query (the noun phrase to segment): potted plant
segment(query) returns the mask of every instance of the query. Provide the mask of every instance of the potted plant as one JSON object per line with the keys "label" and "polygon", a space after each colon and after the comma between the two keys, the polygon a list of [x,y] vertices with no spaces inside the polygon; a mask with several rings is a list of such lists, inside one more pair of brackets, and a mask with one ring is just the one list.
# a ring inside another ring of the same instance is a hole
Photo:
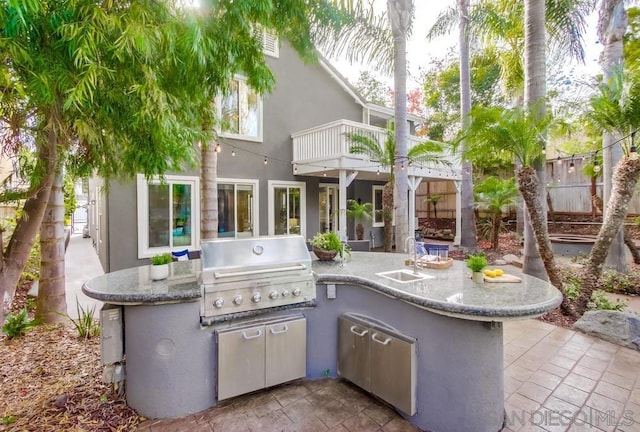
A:
{"label": "potted plant", "polygon": [[357,240],[364,240],[364,227],[362,224],[363,221],[367,221],[371,219],[372,215],[373,207],[372,203],[361,203],[355,200],[351,199],[347,203],[347,210],[346,214],[348,218],[352,218],[357,222],[356,229],[356,236]]}
{"label": "potted plant", "polygon": [[472,272],[472,280],[475,282],[481,283],[484,281],[484,277],[482,271],[488,264],[487,260],[484,254],[480,252],[476,254],[470,254],[465,261],[466,265]]}
{"label": "potted plant", "polygon": [[164,253],[151,257],[150,278],[153,280],[162,280],[167,278],[169,274],[169,263],[172,262],[172,257],[170,253]]}
{"label": "potted plant", "polygon": [[342,258],[344,257],[344,253],[350,254],[350,247],[342,242],[337,234],[334,232],[329,231],[324,233],[316,233],[310,241],[313,251],[320,261],[326,261],[333,260],[337,254]]}

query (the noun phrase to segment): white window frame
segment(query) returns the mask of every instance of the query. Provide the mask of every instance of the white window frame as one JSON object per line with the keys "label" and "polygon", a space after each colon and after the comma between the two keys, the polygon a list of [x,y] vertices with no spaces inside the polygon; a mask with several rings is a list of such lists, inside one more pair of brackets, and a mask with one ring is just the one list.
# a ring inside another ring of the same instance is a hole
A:
{"label": "white window frame", "polygon": [[268,231],[269,235],[275,235],[275,223],[273,211],[275,203],[275,187],[285,187],[287,188],[294,187],[300,188],[300,233],[305,239],[307,238],[306,233],[307,217],[306,210],[306,183],[297,181],[286,181],[268,180]]}
{"label": "white window frame", "polygon": [[192,244],[187,246],[170,247],[170,246],[149,248],[148,227],[149,216],[148,213],[149,202],[148,197],[148,183],[161,184],[160,177],[154,177],[148,182],[142,174],[137,174],[137,198],[138,236],[138,259],[148,258],[159,253],[170,252],[173,250],[183,250],[186,248],[192,251],[199,250],[200,240],[200,178],[196,176],[164,175],[164,179],[166,183],[190,183],[192,188],[192,217],[194,225],[192,231]]}
{"label": "white window frame", "polygon": [[268,56],[275,58],[279,58],[279,40],[276,34],[271,30],[266,29],[262,29],[261,35],[262,41],[263,53]]}
{"label": "white window frame", "polygon": [[[259,213],[260,206],[259,203],[259,180],[253,179],[222,178],[217,178],[217,184],[231,184],[235,186],[244,184],[248,184],[254,187],[254,194],[253,198],[254,204],[252,209],[253,213],[252,217],[254,222],[253,229],[254,234],[253,237],[258,237],[260,232],[259,225],[260,220]],[[234,219],[237,219],[237,205],[236,207],[236,211],[234,215]],[[236,230],[234,238],[238,238]],[[237,189],[235,192],[237,193]]]}
{"label": "white window frame", "polygon": [[[380,222],[376,222],[376,215],[377,213],[382,211],[382,208],[378,209],[377,207],[376,209],[376,201],[375,199],[376,195],[376,191],[380,190],[381,194],[382,194],[384,190],[384,186],[382,185],[373,185],[372,188],[372,205],[373,209],[372,214],[372,227],[383,227],[384,225],[384,221]],[[382,200],[381,198],[381,202],[382,204]]]}
{"label": "white window frame", "polygon": [[[259,142],[263,142],[263,100],[262,95],[256,93],[258,98],[257,102],[258,106],[258,136],[252,136],[223,131],[221,125],[219,128],[219,136],[246,141]],[[222,106],[223,96],[219,95],[216,99],[216,107],[220,121],[222,118]],[[235,75],[233,79],[243,84],[248,88],[252,90],[248,85],[246,77],[241,75]]]}

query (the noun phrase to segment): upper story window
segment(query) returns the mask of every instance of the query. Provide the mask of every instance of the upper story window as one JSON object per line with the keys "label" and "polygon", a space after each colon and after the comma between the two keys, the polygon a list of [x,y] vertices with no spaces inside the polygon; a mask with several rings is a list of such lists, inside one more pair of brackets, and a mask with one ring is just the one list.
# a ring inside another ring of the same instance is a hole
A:
{"label": "upper story window", "polygon": [[231,83],[231,90],[229,94],[219,99],[219,111],[221,114],[221,134],[233,138],[254,141],[262,141],[262,100],[259,94],[248,86],[245,80],[241,78],[234,78]]}
{"label": "upper story window", "polygon": [[279,42],[277,37],[273,31],[265,29],[262,29],[261,36],[262,43],[263,49],[264,54],[272,57],[279,58]]}

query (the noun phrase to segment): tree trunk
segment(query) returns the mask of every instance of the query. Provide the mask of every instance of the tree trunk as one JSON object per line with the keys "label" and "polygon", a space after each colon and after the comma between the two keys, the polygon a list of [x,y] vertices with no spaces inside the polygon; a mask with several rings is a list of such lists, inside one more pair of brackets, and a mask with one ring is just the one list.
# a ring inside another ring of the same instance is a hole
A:
{"label": "tree trunk", "polygon": [[546,224],[546,219],[544,213],[539,191],[540,188],[537,174],[533,168],[524,166],[518,171],[518,185],[523,198],[539,250],[540,255],[550,282],[563,293],[563,300],[561,307],[563,313],[567,314],[572,313],[569,302],[564,293],[563,281],[561,273],[555,263],[554,256]]}
{"label": "tree trunk", "polygon": [[[626,229],[623,227],[624,242],[631,254],[633,258],[634,264],[640,264],[640,254],[633,240]],[[592,195],[592,206],[595,212],[596,210],[603,214],[604,212],[602,199],[597,195]]]}
{"label": "tree trunk", "polygon": [[[468,12],[469,0],[457,0],[458,13],[459,17],[459,31],[458,38],[459,46],[460,76],[460,99],[462,128],[463,132],[466,131],[469,123],[469,115],[471,108],[470,73],[470,58],[468,32],[467,32],[469,17]],[[473,189],[473,165],[468,161],[463,161],[462,166],[461,201],[462,201],[461,216],[461,231],[460,246],[469,250],[473,250],[477,249],[477,240],[475,214],[472,203],[474,202]],[[464,154],[465,141],[461,143],[460,154]]]}
{"label": "tree trunk", "polygon": [[501,214],[494,214],[492,217],[492,233],[491,248],[496,251],[498,250],[499,239],[499,235],[501,224]]}
{"label": "tree trunk", "polygon": [[23,209],[22,214],[18,220],[15,229],[3,254],[0,268],[0,325],[2,325],[10,311],[12,302],[23,270],[28,259],[45,212],[54,180],[58,156],[57,151],[59,121],[56,110],[49,118],[46,134],[47,138],[46,144],[38,149],[38,161],[46,161],[47,167],[40,167],[44,173],[37,188],[37,193],[26,200]]}
{"label": "tree trunk", "polygon": [[384,187],[382,197],[382,201],[383,221],[384,225],[383,230],[383,243],[385,252],[392,252],[393,240],[393,222],[394,200],[394,184],[391,182],[387,182]]}
{"label": "tree trunk", "polygon": [[590,253],[589,259],[583,273],[580,293],[577,303],[577,311],[580,315],[587,309],[587,305],[602,273],[604,262],[614,237],[620,230],[628,212],[628,206],[640,177],[640,160],[633,161],[624,157],[617,165],[613,175],[611,196],[605,212],[602,226]]}
{"label": "tree trunk", "polygon": [[[599,40],[603,47],[602,62],[603,82],[608,83],[612,78],[615,68],[622,67],[623,49],[623,39],[627,26],[627,17],[622,0],[602,0],[599,13],[598,30]],[[614,167],[622,158],[622,150],[620,145],[611,145],[619,138],[605,131],[603,135],[603,192],[603,199],[605,203],[609,202],[613,192],[612,176]],[[610,249],[605,257],[607,266],[615,269],[620,272],[628,272],[628,267],[624,258],[624,241],[622,232],[618,232],[612,240]],[[605,207],[605,218],[607,209]]]}
{"label": "tree trunk", "polygon": [[550,217],[553,224],[555,225],[555,216],[554,212],[553,205],[550,193],[546,190],[546,201],[548,208],[548,213]]}
{"label": "tree trunk", "polygon": [[[545,105],[539,102],[546,96],[545,19],[545,0],[525,0],[525,45],[524,49],[525,77],[525,88],[524,97],[525,105],[530,108],[535,118],[542,118],[545,113]],[[548,238],[548,229],[546,221],[546,210],[544,192],[542,188],[538,188],[534,191],[539,194],[537,201],[541,207],[534,209],[528,209],[525,214],[524,247],[524,254],[523,273],[543,279],[552,276],[545,274],[545,269],[554,263],[545,263],[542,254],[536,246],[536,240],[540,233],[536,233],[532,225],[534,221],[528,219],[527,215],[540,211],[539,229],[543,229]],[[533,164],[538,176],[538,184],[544,184],[546,175],[544,161]]]}
{"label": "tree trunk", "polygon": [[[597,194],[596,181],[596,177],[592,176],[591,178],[590,185],[590,190],[592,198],[592,221],[595,221],[596,217],[596,213],[597,207],[596,203],[594,201],[595,198],[600,198]],[[602,209],[599,210],[602,211]]]}
{"label": "tree trunk", "polygon": [[63,178],[60,167],[58,168],[51,191],[46,210],[40,228],[41,262],[37,301],[36,306],[36,316],[50,323],[61,322],[66,319],[61,314],[67,314],[67,308],[65,290],[65,241],[64,218],[65,209],[63,187]]}
{"label": "tree trunk", "polygon": [[[388,15],[390,20],[394,44],[394,87],[395,147],[394,173],[395,191],[395,231],[396,243],[403,242],[408,236],[408,218],[416,215],[408,215],[408,136],[406,91],[407,71],[406,51],[407,37],[413,16],[413,0],[388,0],[387,5]],[[401,247],[396,247],[397,251],[401,253]]]}
{"label": "tree trunk", "polygon": [[217,169],[217,163],[218,155],[215,150],[218,141],[212,141],[208,143],[203,143],[201,150],[201,170],[200,174],[201,190],[201,239],[204,240],[218,238],[218,222],[219,218],[218,211]]}

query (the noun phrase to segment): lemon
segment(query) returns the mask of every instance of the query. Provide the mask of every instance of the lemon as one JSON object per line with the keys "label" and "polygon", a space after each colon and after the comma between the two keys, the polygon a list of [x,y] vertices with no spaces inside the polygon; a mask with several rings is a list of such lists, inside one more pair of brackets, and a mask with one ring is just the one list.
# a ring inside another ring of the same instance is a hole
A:
{"label": "lemon", "polygon": [[496,274],[494,270],[489,269],[485,269],[484,272],[484,274],[488,277],[492,278],[496,276]]}
{"label": "lemon", "polygon": [[496,269],[494,270],[495,276],[502,276],[504,273],[505,272],[501,269]]}

